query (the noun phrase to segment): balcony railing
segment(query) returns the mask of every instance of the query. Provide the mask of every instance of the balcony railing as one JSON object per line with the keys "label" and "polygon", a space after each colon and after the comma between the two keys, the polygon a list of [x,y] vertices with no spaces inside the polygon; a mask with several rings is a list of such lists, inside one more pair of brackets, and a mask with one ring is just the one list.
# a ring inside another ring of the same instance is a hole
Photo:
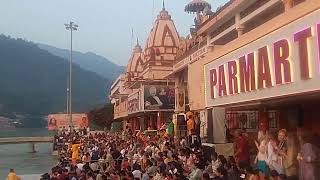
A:
{"label": "balcony railing", "polygon": [[190,48],[184,52],[185,53],[181,55],[176,57],[175,64],[179,64],[179,62],[181,62],[185,60],[187,58],[191,58],[191,62],[192,60],[192,55],[202,48],[206,46],[207,44],[207,42],[205,41],[200,42],[202,43],[198,43]]}
{"label": "balcony railing", "polygon": [[[258,129],[259,115],[259,111],[227,111],[226,114],[226,124],[229,130],[230,129],[250,129],[254,130]],[[277,111],[268,111],[269,128],[271,129],[275,129],[278,128],[279,117]]]}
{"label": "balcony railing", "polygon": [[118,106],[115,106],[114,111],[114,116],[116,120],[118,117],[122,117],[127,115],[127,101],[123,101],[125,102],[121,102]]}

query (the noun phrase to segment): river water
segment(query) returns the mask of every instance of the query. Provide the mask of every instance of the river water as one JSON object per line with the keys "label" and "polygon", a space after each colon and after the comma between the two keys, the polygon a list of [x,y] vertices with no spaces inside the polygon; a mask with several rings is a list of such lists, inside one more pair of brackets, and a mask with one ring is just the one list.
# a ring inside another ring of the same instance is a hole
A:
{"label": "river water", "polygon": [[[52,143],[39,143],[35,145],[37,153],[30,153],[30,144],[12,144],[0,145],[0,180],[6,179],[6,176],[10,168],[14,168],[17,174],[21,175],[24,174],[42,174],[49,171],[54,165],[56,161],[54,156],[52,156]],[[9,137],[30,136],[52,136],[53,134],[48,132],[47,129],[16,129],[8,131],[0,130],[0,137]]]}

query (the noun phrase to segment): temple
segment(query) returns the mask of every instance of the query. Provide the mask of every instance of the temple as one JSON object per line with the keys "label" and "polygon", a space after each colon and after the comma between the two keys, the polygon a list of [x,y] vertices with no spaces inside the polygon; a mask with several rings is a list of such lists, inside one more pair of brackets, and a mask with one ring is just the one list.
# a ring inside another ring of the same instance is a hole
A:
{"label": "temple", "polygon": [[174,82],[166,77],[171,73],[180,42],[180,38],[174,23],[171,17],[163,5],[162,9],[158,14],[148,35],[144,48],[140,47],[138,40],[136,45],[133,49],[127,65],[125,73],[119,76],[112,86],[110,95],[111,101],[114,105],[114,120],[123,122],[124,128],[130,128],[133,130],[155,130],[161,128],[168,120],[172,119],[175,105],[175,95]]}

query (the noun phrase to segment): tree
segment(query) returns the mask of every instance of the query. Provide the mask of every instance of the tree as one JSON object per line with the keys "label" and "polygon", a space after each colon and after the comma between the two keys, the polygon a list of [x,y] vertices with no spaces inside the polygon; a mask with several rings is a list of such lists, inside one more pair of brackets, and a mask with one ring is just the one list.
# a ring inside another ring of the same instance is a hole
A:
{"label": "tree", "polygon": [[105,127],[108,129],[110,129],[113,121],[113,105],[111,104],[106,104],[101,108],[97,108],[90,111],[89,111],[88,115],[89,121],[101,127]]}

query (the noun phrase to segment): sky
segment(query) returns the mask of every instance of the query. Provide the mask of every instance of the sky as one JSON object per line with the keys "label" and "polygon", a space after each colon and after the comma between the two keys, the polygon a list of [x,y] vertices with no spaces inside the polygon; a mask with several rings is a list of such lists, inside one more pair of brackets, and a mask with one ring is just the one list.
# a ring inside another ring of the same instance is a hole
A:
{"label": "sky", "polygon": [[[126,65],[131,52],[132,39],[132,28],[133,30],[134,39],[138,38],[143,46],[151,27],[156,16],[162,8],[162,0],[1,0],[0,13],[0,34],[9,35],[14,38],[21,38],[38,43],[42,43],[65,49],[69,48],[70,44],[70,32],[64,29],[64,24],[72,21],[79,25],[79,30],[73,33],[73,50],[84,52],[93,52],[103,56],[115,63],[121,65]],[[184,12],[184,6],[192,0],[165,0],[165,6],[174,21],[180,36],[185,36],[189,33],[189,29],[193,23],[194,15]],[[218,7],[226,3],[229,0],[206,0],[211,4],[213,12]]]}

